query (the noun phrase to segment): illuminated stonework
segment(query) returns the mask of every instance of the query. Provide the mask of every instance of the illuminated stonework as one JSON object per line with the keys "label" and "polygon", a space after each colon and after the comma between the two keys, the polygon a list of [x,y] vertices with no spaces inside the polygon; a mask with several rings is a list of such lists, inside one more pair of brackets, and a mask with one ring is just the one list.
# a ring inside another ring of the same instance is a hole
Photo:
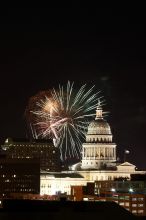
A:
{"label": "illuminated stonework", "polygon": [[42,172],[40,178],[40,194],[43,195],[54,195],[62,193],[69,195],[71,194],[71,186],[79,186],[77,185],[85,186],[87,181],[84,178],[84,177],[77,173],[56,173],[58,172],[54,173],[48,172],[44,171],[46,172]]}
{"label": "illuminated stonework", "polygon": [[146,174],[146,171],[137,171],[135,165],[127,162],[120,164],[116,164],[116,145],[112,141],[112,136],[111,129],[108,123],[104,120],[103,115],[102,109],[99,102],[97,107],[95,120],[89,124],[87,133],[86,138],[86,143],[83,143],[82,161],[69,167],[70,171],[63,171],[59,173],[53,173],[49,172],[41,173],[40,186],[40,192],[43,196],[45,194],[50,195],[54,195],[60,193],[65,193],[70,196],[71,190],[71,186],[82,186],[87,184],[87,182],[101,181],[104,180],[114,180],[117,178],[125,178],[129,180],[131,179],[131,174]]}
{"label": "illuminated stonework", "polygon": [[83,143],[82,162],[81,168],[84,169],[102,169],[107,167],[111,167],[115,166],[116,158],[116,146],[112,141],[112,136],[111,129],[108,123],[104,120],[103,115],[102,109],[100,103],[98,103],[95,120],[90,123],[88,127],[88,129],[86,137],[86,143]]}

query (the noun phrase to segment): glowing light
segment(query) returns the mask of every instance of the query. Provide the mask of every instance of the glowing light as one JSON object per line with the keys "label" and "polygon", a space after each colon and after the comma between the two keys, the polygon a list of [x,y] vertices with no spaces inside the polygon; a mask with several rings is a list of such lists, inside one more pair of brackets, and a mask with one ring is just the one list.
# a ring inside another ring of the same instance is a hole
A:
{"label": "glowing light", "polygon": [[116,191],[115,188],[112,188],[111,191],[114,192]]}
{"label": "glowing light", "polygon": [[131,193],[135,191],[131,188],[129,188],[129,192],[131,192]]}
{"label": "glowing light", "polygon": [[38,138],[52,138],[56,140],[54,142],[56,146],[60,148],[61,157],[62,161],[72,157],[80,159],[81,155],[80,156],[81,151],[82,143],[85,137],[85,133],[88,125],[88,118],[95,116],[95,111],[99,98],[99,92],[95,92],[95,86],[88,88],[86,84],[80,87],[79,91],[75,91],[74,87],[74,83],[67,82],[66,88],[59,85],[59,88],[57,90],[53,89],[49,91],[43,92],[39,95],[32,98],[33,103],[30,102],[30,106],[28,107],[29,117],[29,121],[33,137]]}

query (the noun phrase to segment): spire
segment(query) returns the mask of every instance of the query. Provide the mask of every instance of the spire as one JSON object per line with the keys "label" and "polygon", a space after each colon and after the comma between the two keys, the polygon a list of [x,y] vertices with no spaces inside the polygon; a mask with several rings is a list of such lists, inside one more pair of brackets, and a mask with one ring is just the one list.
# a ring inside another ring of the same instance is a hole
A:
{"label": "spire", "polygon": [[103,109],[102,111],[101,103],[100,99],[98,99],[98,103],[96,111],[96,116],[95,120],[99,119],[103,119],[103,114],[102,116]]}

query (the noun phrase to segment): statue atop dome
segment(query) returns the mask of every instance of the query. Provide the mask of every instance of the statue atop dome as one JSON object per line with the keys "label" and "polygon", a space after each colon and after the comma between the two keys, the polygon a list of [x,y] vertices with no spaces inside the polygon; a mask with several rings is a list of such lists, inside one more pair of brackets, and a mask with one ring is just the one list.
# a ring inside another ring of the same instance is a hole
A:
{"label": "statue atop dome", "polygon": [[103,119],[103,111],[101,106],[101,102],[100,99],[98,99],[98,103],[96,111],[96,116],[95,120],[102,119]]}
{"label": "statue atop dome", "polygon": [[[100,99],[98,99],[98,102],[96,112],[96,116],[94,120],[89,123],[86,139],[86,140],[88,139],[88,135],[112,135],[110,126],[107,121],[103,118],[103,110],[102,108]],[[108,139],[110,138],[108,137],[107,137]],[[93,138],[95,138],[94,136]]]}

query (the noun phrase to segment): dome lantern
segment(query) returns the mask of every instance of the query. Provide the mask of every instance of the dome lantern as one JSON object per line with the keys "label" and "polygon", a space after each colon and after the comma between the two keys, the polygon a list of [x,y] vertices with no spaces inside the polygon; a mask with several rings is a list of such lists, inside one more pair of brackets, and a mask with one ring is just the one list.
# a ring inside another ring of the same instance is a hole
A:
{"label": "dome lantern", "polygon": [[96,116],[95,120],[99,119],[103,119],[103,115],[101,114],[103,114],[103,110],[102,109],[100,100],[98,98],[98,103],[96,111]]}

